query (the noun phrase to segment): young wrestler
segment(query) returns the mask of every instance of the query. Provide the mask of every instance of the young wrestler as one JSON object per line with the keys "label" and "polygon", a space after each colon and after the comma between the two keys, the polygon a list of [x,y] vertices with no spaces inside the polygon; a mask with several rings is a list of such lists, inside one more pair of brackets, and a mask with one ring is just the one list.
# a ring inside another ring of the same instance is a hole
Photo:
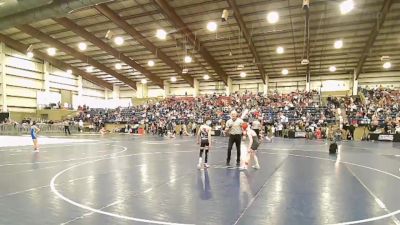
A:
{"label": "young wrestler", "polygon": [[249,141],[248,148],[248,153],[245,162],[245,164],[242,169],[247,169],[248,165],[251,164],[251,160],[253,157],[254,163],[254,165],[252,166],[254,169],[258,169],[260,168],[257,155],[257,150],[260,144],[259,138],[257,134],[254,130],[250,128],[247,123],[243,123],[242,127],[243,135],[248,137]]}
{"label": "young wrestler", "polygon": [[197,133],[197,144],[200,144],[200,151],[198,165],[197,164],[198,169],[201,169],[202,167],[202,162],[203,152],[205,152],[204,167],[204,168],[208,168],[210,166],[207,164],[208,160],[208,156],[209,150],[211,146],[211,129],[210,124],[211,126],[211,120],[207,119],[205,123],[206,124],[201,125]]}

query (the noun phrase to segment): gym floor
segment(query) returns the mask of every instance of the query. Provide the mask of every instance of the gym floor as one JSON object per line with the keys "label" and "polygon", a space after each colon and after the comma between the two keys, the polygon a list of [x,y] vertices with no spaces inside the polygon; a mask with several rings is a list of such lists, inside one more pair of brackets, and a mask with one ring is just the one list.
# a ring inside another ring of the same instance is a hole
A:
{"label": "gym floor", "polygon": [[[323,141],[313,141],[275,138],[272,143],[263,143],[258,153],[261,169],[243,171],[225,166],[227,138],[217,137],[209,157],[210,169],[200,171],[196,167],[199,149],[193,137],[178,137],[174,139],[158,137],[144,137],[125,135],[102,136],[75,136],[68,138],[70,142],[51,143],[41,146],[40,153],[32,153],[32,146],[0,147],[0,225],[27,224],[31,225],[64,224],[184,224],[229,225],[233,224],[252,225],[270,224],[275,225],[307,225],[338,224],[399,225],[400,211],[400,145],[387,142],[344,142],[339,145],[339,155],[333,156],[328,154],[328,144]],[[235,149],[231,161],[236,159]]]}

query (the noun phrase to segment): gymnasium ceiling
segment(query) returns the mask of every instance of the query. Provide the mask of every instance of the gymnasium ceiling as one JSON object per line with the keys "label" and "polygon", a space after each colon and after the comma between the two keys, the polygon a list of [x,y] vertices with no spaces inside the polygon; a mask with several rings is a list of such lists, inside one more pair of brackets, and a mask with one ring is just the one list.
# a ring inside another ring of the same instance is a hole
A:
{"label": "gymnasium ceiling", "polygon": [[[302,7],[302,0],[132,0],[114,0],[101,4],[78,9],[70,13],[55,15],[64,16],[56,19],[51,15],[42,20],[37,20],[33,17],[30,23],[23,25],[3,20],[0,33],[26,46],[32,45],[35,51],[46,53],[48,47],[57,47],[57,52],[54,58],[72,67],[85,72],[88,66],[94,66],[94,71],[85,73],[98,77],[109,83],[134,87],[136,82],[140,82],[145,79],[151,84],[162,86],[162,81],[177,77],[176,83],[188,83],[193,85],[193,77],[203,82],[205,74],[209,75],[211,81],[226,82],[227,76],[233,80],[244,79],[262,79],[262,74],[272,77],[305,77],[308,70],[311,76],[343,74],[363,73],[400,70],[400,0],[354,0],[354,9],[343,16],[338,8],[342,1],[328,0],[310,0],[309,15],[309,45],[306,34],[306,11]],[[105,37],[109,29],[114,37],[119,36],[124,38],[124,43],[120,46]],[[267,12],[275,11],[279,13],[279,21],[274,24],[267,22]],[[382,68],[381,56],[389,56],[392,66],[389,70]],[[157,29],[163,29],[168,33],[166,40],[161,40],[155,36]],[[206,28],[209,21],[217,22],[218,27],[215,33]],[[226,22],[220,21],[223,9],[228,9],[229,16]],[[334,42],[339,39],[343,40],[343,48],[334,49]],[[88,45],[87,50],[81,52],[77,47],[81,41]],[[299,64],[307,56],[307,51],[309,56],[309,67]],[[194,60],[190,63],[184,63],[184,57],[188,53]],[[276,49],[279,45],[284,48],[284,54],[277,54]],[[155,64],[152,68],[148,64],[148,60],[154,60]],[[116,63],[122,63],[122,69],[115,69]],[[328,71],[330,66],[336,66],[336,72]],[[288,69],[288,75],[282,75],[282,69]],[[246,72],[246,78],[240,77],[240,72]],[[189,69],[187,74],[182,73],[182,69]],[[245,67],[241,70],[237,69],[239,64]],[[40,12],[45,6],[34,10]],[[54,41],[63,47],[55,46]],[[14,27],[7,27],[8,22]]]}

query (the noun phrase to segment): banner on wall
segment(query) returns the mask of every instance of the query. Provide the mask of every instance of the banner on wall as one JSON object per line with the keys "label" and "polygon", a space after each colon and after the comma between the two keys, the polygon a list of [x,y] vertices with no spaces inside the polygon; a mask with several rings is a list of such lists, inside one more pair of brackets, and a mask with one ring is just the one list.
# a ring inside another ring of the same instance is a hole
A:
{"label": "banner on wall", "polygon": [[128,107],[132,106],[132,103],[130,98],[126,99],[111,99],[107,100],[99,98],[87,96],[80,96],[74,95],[72,100],[73,108],[76,109],[80,106],[81,106],[85,105],[90,107],[91,108],[106,108],[113,109],[119,107]]}
{"label": "banner on wall", "polygon": [[41,91],[37,91],[37,105],[40,106],[47,106],[52,104],[56,104],[60,102],[61,102],[61,95],[60,93],[48,92]]}

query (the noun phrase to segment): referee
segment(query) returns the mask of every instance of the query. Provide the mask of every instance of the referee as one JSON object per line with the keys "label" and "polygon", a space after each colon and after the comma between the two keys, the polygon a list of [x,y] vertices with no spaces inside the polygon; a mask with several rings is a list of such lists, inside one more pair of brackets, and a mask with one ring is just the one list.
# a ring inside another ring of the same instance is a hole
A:
{"label": "referee", "polygon": [[234,143],[236,144],[237,153],[237,157],[236,160],[237,166],[240,166],[240,159],[241,153],[240,146],[241,148],[242,129],[242,125],[243,121],[240,117],[239,119],[236,111],[232,111],[231,114],[231,119],[228,120],[226,124],[226,129],[225,131],[229,133],[229,140],[227,156],[227,161],[225,165],[230,166],[231,151]]}

